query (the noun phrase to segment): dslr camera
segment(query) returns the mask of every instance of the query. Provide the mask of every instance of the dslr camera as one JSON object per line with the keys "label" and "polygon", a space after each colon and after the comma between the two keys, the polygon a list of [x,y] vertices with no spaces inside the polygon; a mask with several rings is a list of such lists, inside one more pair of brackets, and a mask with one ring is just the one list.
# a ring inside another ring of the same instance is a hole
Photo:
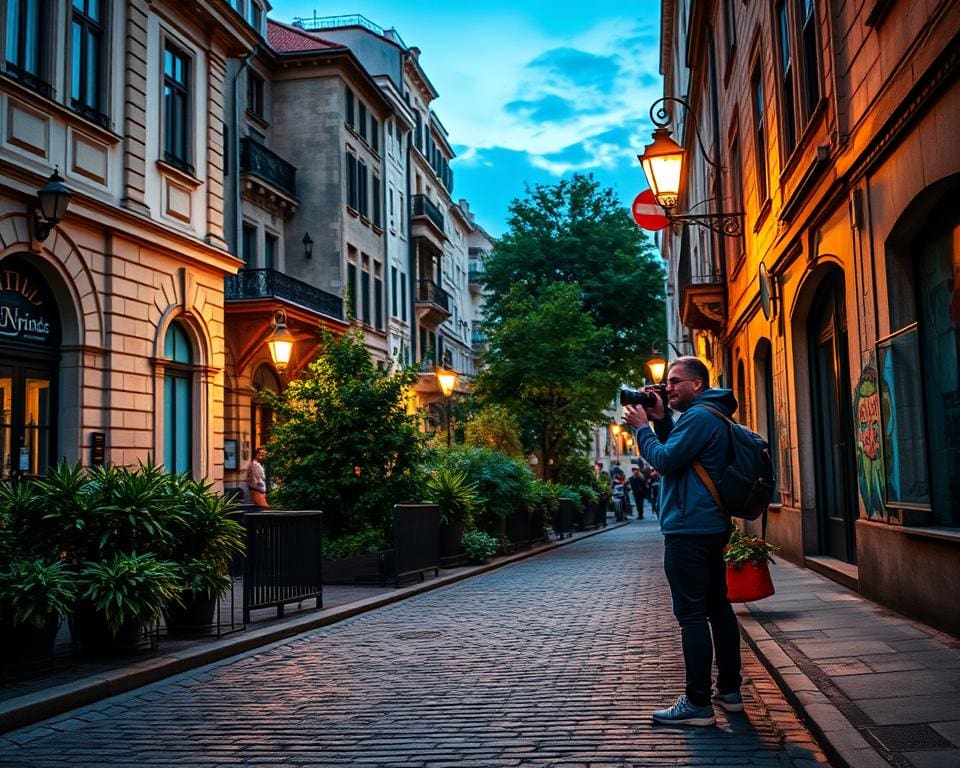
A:
{"label": "dslr camera", "polygon": [[665,387],[661,385],[647,386],[643,390],[638,390],[627,387],[621,387],[619,395],[619,401],[621,405],[639,406],[648,408],[656,406],[658,397],[665,406],[667,401]]}

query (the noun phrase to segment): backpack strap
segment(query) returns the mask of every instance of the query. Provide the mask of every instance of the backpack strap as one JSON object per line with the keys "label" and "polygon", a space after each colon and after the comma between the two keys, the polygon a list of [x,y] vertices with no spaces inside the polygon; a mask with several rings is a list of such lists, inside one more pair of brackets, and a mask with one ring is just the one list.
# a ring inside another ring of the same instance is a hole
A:
{"label": "backpack strap", "polygon": [[[715,485],[702,463],[697,459],[692,462],[692,466],[711,495],[720,510],[726,514],[728,514],[725,509]],[[694,407],[700,407],[711,412],[727,422],[729,428],[732,429],[735,424],[728,416],[718,409],[706,404],[699,404]]]}
{"label": "backpack strap", "polygon": [[715,485],[709,475],[702,463],[698,459],[691,462],[694,469],[720,509],[725,512],[724,508]]}

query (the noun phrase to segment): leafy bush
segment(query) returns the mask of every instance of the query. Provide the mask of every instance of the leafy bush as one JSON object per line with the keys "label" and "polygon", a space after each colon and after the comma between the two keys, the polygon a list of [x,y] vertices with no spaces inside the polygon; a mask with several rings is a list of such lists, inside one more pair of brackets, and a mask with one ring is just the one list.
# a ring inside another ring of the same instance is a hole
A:
{"label": "leafy bush", "polygon": [[140,555],[134,554],[118,554],[105,562],[88,562],[80,575],[81,598],[90,601],[94,608],[104,615],[109,629],[115,636],[127,621],[135,621],[143,626],[158,619],[168,604],[178,601],[183,588],[175,563],[157,560],[151,552]]}
{"label": "leafy bush", "polygon": [[440,509],[440,524],[464,523],[468,528],[472,523],[474,510],[480,505],[481,499],[476,485],[468,481],[466,471],[447,468],[441,468],[428,475],[426,482],[426,499],[437,504]]}
{"label": "leafy bush", "polygon": [[334,537],[363,531],[370,524],[387,534],[393,505],[413,498],[420,487],[417,472],[422,456],[423,439],[414,416],[406,412],[405,390],[416,381],[416,374],[410,371],[393,372],[373,362],[359,330],[351,328],[340,339],[325,331],[322,336],[323,353],[298,379],[291,382],[281,395],[263,393],[264,398],[274,406],[277,418],[267,448],[267,458],[278,487],[273,491],[272,501],[286,508],[323,509],[325,532]]}
{"label": "leafy bush", "polygon": [[531,501],[532,506],[539,507],[544,513],[545,519],[550,520],[559,509],[560,487],[552,483],[537,480],[534,484],[533,489],[533,497]]}
{"label": "leafy bush", "polygon": [[387,538],[384,532],[371,526],[368,526],[362,530],[351,534],[345,534],[323,542],[323,557],[327,559],[339,559],[356,555],[378,552],[388,548]]}
{"label": "leafy bush", "polygon": [[490,449],[462,446],[455,446],[449,449],[441,448],[432,450],[428,457],[428,466],[436,468],[444,467],[464,473],[471,484],[475,485],[480,498],[480,508],[474,516],[475,522],[479,529],[489,532],[499,531],[502,521],[519,506],[535,499],[534,483],[535,479],[529,468],[521,460]]}
{"label": "leafy bush", "polygon": [[77,588],[75,577],[60,561],[46,562],[40,559],[17,559],[12,562],[10,568],[0,574],[0,622],[10,626],[30,624],[41,629],[52,615],[64,615],[70,612]]}
{"label": "leafy bush", "polygon": [[498,546],[498,542],[496,538],[484,532],[477,530],[473,530],[465,533],[461,541],[462,546],[470,561],[476,563],[486,562],[496,554]]}

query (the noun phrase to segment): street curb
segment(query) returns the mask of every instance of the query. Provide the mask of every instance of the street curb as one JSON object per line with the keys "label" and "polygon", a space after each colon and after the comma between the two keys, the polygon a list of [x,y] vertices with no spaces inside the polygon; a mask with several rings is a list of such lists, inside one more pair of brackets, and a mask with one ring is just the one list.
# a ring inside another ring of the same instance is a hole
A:
{"label": "street curb", "polygon": [[475,566],[460,572],[395,589],[390,592],[284,621],[282,625],[251,629],[172,654],[149,658],[127,666],[8,700],[0,703],[0,734],[8,732],[133,689],[303,633],[333,624],[360,614],[462,581],[473,576],[491,571],[629,524],[613,522],[602,528],[582,533],[576,537],[551,541],[536,548],[515,553],[486,564]]}
{"label": "street curb", "polygon": [[890,768],[890,764],[869,744],[859,731],[800,668],[794,663],[779,644],[754,617],[747,606],[736,612],[743,637],[775,681],[786,699],[798,713],[802,721],[810,729],[834,768]]}

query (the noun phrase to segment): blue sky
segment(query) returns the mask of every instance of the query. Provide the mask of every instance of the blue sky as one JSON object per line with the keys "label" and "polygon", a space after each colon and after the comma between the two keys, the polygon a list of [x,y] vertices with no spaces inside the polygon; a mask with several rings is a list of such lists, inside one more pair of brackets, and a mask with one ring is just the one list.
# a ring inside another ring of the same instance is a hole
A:
{"label": "blue sky", "polygon": [[659,4],[653,0],[634,2],[599,0],[469,0],[404,0],[352,0],[346,5],[319,5],[301,0],[275,0],[269,16],[289,23],[296,17],[361,14],[385,29],[395,28],[407,45],[421,48],[420,63],[440,94],[433,105],[456,150],[454,198],[467,197],[479,223],[495,237],[504,233],[509,202],[524,195],[524,184],[552,183],[575,172],[593,172],[602,183],[615,189],[626,206],[646,185],[636,156],[650,140],[649,105],[663,93],[659,68]]}

